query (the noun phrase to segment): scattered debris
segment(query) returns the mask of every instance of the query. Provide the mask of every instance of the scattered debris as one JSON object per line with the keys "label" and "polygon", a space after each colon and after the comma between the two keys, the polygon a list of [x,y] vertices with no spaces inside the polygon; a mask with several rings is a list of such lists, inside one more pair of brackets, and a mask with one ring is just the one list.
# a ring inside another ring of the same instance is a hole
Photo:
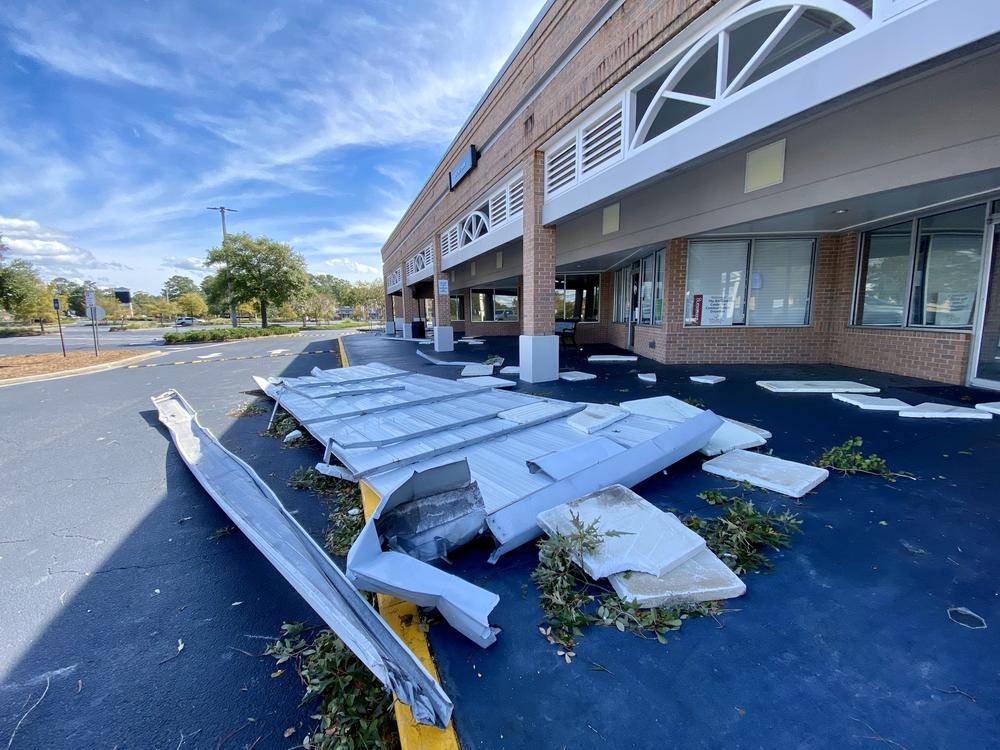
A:
{"label": "scattered debris", "polygon": [[697,493],[696,497],[703,500],[709,505],[726,505],[735,498],[727,496],[718,490],[708,490]]}
{"label": "scattered debris", "polygon": [[609,404],[585,403],[585,409],[569,416],[567,422],[569,426],[585,434],[590,434],[609,426],[627,417],[630,413],[625,410]]}
{"label": "scattered debris", "polygon": [[948,608],[947,612],[949,619],[958,624],[970,629],[985,629],[988,627],[986,622],[982,617],[963,606],[959,607]]}
{"label": "scattered debris", "polygon": [[282,440],[283,444],[288,445],[295,442],[303,437],[303,432],[299,429],[295,429],[286,434]]}
{"label": "scattered debris", "polygon": [[898,399],[872,396],[864,394],[838,393],[832,393],[832,398],[836,400],[856,406],[863,410],[880,411],[892,411],[899,412],[900,410],[910,408],[911,405]]}
{"label": "scattered debris", "polygon": [[500,374],[519,374],[520,370],[519,366],[505,366],[500,369]]}
{"label": "scattered debris", "polygon": [[791,535],[800,531],[801,524],[796,515],[787,512],[779,513],[757,511],[752,502],[734,499],[722,516],[706,519],[691,515],[684,518],[685,524],[705,538],[708,548],[713,552],[737,574],[752,572],[759,569],[773,567],[772,563],[761,553],[766,548],[777,550],[789,547],[791,543]]}
{"label": "scattered debris", "polygon": [[638,357],[634,355],[590,355],[588,358],[588,362],[601,363],[616,363],[637,362]]}
{"label": "scattered debris", "polygon": [[267,408],[259,401],[252,400],[242,402],[238,405],[227,412],[228,416],[236,418],[258,416],[267,413]]}
{"label": "scattered debris", "polygon": [[498,355],[490,355],[484,360],[483,364],[490,365],[498,367],[502,366],[504,362],[504,358]]}
{"label": "scattered debris", "polygon": [[409,706],[417,722],[443,727],[451,720],[452,704],[439,685],[413,654],[281,503],[272,491],[248,465],[223,447],[213,435],[198,423],[195,412],[175,390],[152,399],[162,421],[166,425],[183,460],[205,489],[251,541],[361,659],[381,682],[394,692],[399,700]]}
{"label": "scattered debris", "polygon": [[597,379],[595,374],[586,373],[578,371],[565,371],[559,373],[559,379],[570,382],[576,382]]}
{"label": "scattered debris", "polygon": [[489,375],[465,377],[462,382],[480,386],[488,386],[494,388],[513,388],[518,384],[514,381]]}
{"label": "scattered debris", "polygon": [[816,487],[829,476],[829,470],[740,449],[725,453],[704,463],[701,467],[707,472],[740,482],[746,481],[756,486],[771,490],[796,498],[801,497]]}
{"label": "scattered debris", "polygon": [[540,513],[537,519],[539,525],[548,535],[571,534],[582,525],[593,526],[603,537],[602,543],[594,550],[585,551],[574,560],[592,579],[606,578],[614,573],[633,571],[659,575],[671,570],[693,557],[705,548],[705,540],[690,530],[673,513],[665,513],[626,487],[617,484]]}
{"label": "scattered debris", "polygon": [[657,383],[657,377],[655,373],[639,373],[638,378],[640,381],[652,383]]}
{"label": "scattered debris", "polygon": [[608,578],[618,597],[643,609],[679,606],[685,604],[716,601],[742,596],[746,591],[746,584],[712,550],[703,549],[697,554],[677,567],[659,576],[638,572],[613,574]]}
{"label": "scattered debris", "polygon": [[605,540],[594,522],[585,525],[576,517],[570,520],[572,529],[569,533],[557,534],[539,542],[539,563],[530,576],[539,590],[540,602],[548,624],[539,627],[540,634],[559,650],[555,653],[569,663],[575,654],[571,649],[585,626],[599,625],[614,627],[622,632],[631,632],[644,638],[654,638],[666,644],[666,634],[681,627],[686,617],[709,614],[716,608],[712,605],[690,607],[641,609],[636,605],[625,602],[614,594],[602,593],[603,587],[596,586],[579,567],[576,561],[598,551]]}
{"label": "scattered debris", "polygon": [[773,392],[784,393],[874,393],[879,392],[879,388],[852,381],[835,381],[773,380],[760,380],[755,383],[761,387]]}
{"label": "scattered debris", "polygon": [[178,638],[176,652],[170,656],[160,661],[159,664],[163,664],[176,658],[181,654],[185,647],[184,641]]}
{"label": "scattered debris", "polygon": [[[462,367],[483,364],[479,362],[461,361],[452,361],[439,359],[420,350],[416,350],[416,354],[419,356],[435,365],[442,366],[460,366]],[[409,374],[402,371],[397,371],[401,374]]]}
{"label": "scattered debris", "polygon": [[[389,594],[423,607],[436,607],[452,627],[484,648],[495,643],[498,630],[489,624],[489,615],[499,602],[497,595],[428,564],[432,560],[445,558],[450,551],[471,541],[486,529],[486,513],[478,486],[472,479],[467,462],[463,460],[412,473],[392,491],[384,494],[348,553],[347,573],[350,580],[366,591]],[[382,549],[382,538],[387,540],[389,552]]]}
{"label": "scattered debris", "polygon": [[899,417],[916,418],[950,418],[969,419],[990,420],[994,416],[991,412],[975,408],[953,406],[937,403],[925,402],[899,411]]}
{"label": "scattered debris", "polygon": [[689,381],[704,384],[717,384],[726,380],[726,376],[710,375],[701,375],[699,376],[689,376]]}
{"label": "scattered debris", "polygon": [[224,527],[220,527],[214,530],[208,538],[210,540],[217,540],[230,535],[237,528],[233,526],[226,526]]}
{"label": "scattered debris", "polygon": [[492,364],[475,364],[471,365],[466,365],[461,372],[461,376],[465,377],[472,376],[487,376],[492,375],[494,368]]}
{"label": "scattered debris", "polygon": [[975,408],[989,413],[994,414],[1000,415],[1000,401],[996,402],[988,402],[976,404]]}
{"label": "scattered debris", "polygon": [[876,454],[870,454],[866,456],[858,450],[863,444],[863,440],[859,435],[848,439],[843,444],[825,450],[813,463],[817,467],[839,470],[850,476],[858,472],[882,477],[893,483],[898,476],[913,479],[913,475],[890,471],[885,460]]}

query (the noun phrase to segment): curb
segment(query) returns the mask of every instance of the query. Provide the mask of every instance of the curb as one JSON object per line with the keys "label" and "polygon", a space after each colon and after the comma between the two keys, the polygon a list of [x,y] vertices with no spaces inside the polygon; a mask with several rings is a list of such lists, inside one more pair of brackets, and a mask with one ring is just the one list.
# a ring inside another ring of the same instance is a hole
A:
{"label": "curb", "polygon": [[[418,609],[414,604],[386,594],[376,594],[378,610],[392,629],[417,657],[435,680],[440,683],[440,678],[434,664],[426,634],[419,626],[420,619]],[[393,707],[402,750],[460,750],[453,720],[444,730],[414,722],[410,708],[394,697]],[[359,484],[361,492],[365,518],[368,518],[380,501],[378,494],[362,480]],[[342,367],[349,367],[349,362],[342,336],[338,341]]]}
{"label": "curb", "polygon": [[158,350],[112,362],[64,371],[9,379],[0,381],[0,388],[20,384],[60,379],[80,375],[101,372],[125,366],[129,364],[165,354],[165,352]]}

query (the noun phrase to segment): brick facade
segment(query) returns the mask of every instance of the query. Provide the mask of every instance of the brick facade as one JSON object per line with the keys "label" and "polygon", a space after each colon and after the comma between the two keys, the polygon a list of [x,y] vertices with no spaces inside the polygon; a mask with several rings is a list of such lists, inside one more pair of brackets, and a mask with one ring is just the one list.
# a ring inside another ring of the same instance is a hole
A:
{"label": "brick facade", "polygon": [[[683,325],[688,240],[672,240],[667,245],[664,297],[664,324],[660,326],[635,326],[635,353],[666,363],[714,364],[829,363],[893,373],[957,384],[965,382],[971,334],[965,332],[857,327],[850,324],[858,240],[857,234],[823,236],[818,242],[810,325],[798,327],[770,327],[740,326],[709,328],[687,327]],[[626,324],[612,323],[607,341],[623,348],[627,343]]]}

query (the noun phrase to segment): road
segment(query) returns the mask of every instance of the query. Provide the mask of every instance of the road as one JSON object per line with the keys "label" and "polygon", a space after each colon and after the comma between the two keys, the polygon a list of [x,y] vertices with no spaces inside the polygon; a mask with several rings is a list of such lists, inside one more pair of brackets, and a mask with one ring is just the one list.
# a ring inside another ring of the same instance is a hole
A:
{"label": "road", "polygon": [[[48,687],[44,698],[19,727],[11,748],[178,748],[216,747],[245,748],[257,741],[256,749],[293,746],[310,711],[299,706],[303,690],[292,667],[272,679],[274,661],[260,655],[285,620],[317,620],[307,605],[239,532],[212,541],[212,531],[231,524],[189,474],[157,420],[149,397],[173,387],[181,391],[224,444],[256,468],[314,535],[323,534],[326,514],[322,503],[310,494],[289,489],[285,482],[296,468],[313,464],[322,456],[318,445],[288,450],[262,435],[267,416],[233,418],[226,412],[249,397],[251,375],[305,374],[312,366],[335,367],[337,330],[294,337],[266,338],[204,348],[199,354],[219,356],[184,365],[173,351],[143,363],[156,365],[1,388],[0,490],[0,745],[8,739],[22,716]],[[149,342],[147,331],[126,334]],[[297,728],[291,740],[282,736],[289,727]]]}
{"label": "road", "polygon": [[[108,332],[108,326],[98,326],[99,345],[102,349],[133,348],[154,348],[163,346],[163,336],[165,332],[197,330],[227,326],[199,326],[195,328],[176,328],[172,326],[128,331]],[[0,338],[0,356],[20,354],[29,354],[60,351],[59,331],[53,327],[50,332],[43,335],[10,337]],[[93,346],[93,336],[90,326],[83,324],[64,325],[63,330],[67,351],[84,350],[91,350]],[[283,326],[300,327],[300,322],[281,322]]]}

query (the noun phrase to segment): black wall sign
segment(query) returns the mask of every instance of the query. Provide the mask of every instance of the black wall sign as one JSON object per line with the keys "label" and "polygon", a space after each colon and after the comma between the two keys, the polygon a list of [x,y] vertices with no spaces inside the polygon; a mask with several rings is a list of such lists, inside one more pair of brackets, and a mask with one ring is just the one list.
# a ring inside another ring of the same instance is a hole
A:
{"label": "black wall sign", "polygon": [[475,145],[470,145],[468,150],[449,172],[449,190],[454,190],[464,177],[476,167],[478,161],[479,155]]}

